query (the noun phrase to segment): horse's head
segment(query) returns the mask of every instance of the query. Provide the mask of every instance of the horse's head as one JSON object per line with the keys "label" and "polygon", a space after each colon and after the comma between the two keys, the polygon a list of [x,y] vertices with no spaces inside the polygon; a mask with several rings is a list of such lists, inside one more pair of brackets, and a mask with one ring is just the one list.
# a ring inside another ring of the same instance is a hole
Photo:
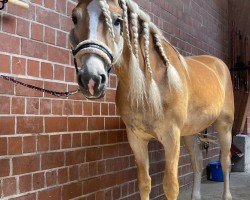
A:
{"label": "horse's head", "polygon": [[88,98],[100,98],[104,95],[108,80],[108,74],[112,66],[118,59],[122,53],[124,41],[122,35],[122,10],[119,4],[118,0],[79,0],[78,5],[73,9],[72,16],[72,20],[74,24],[74,28],[71,31],[69,37],[75,59],[78,83],[83,94]]}

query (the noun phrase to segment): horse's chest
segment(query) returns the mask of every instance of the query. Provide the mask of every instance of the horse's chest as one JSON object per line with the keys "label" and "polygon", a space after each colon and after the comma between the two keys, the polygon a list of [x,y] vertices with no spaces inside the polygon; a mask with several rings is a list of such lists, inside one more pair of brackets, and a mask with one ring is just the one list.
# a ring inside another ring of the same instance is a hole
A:
{"label": "horse's chest", "polygon": [[154,137],[156,136],[157,124],[156,120],[152,119],[152,117],[146,115],[142,115],[132,114],[134,115],[130,114],[132,115],[126,115],[122,117],[126,124],[126,125],[143,133],[144,134],[148,134]]}

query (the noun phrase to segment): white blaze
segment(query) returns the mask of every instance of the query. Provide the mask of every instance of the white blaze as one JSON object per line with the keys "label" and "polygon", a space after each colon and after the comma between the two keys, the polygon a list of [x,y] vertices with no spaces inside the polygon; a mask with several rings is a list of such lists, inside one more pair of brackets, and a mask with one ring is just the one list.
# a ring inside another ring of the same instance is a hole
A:
{"label": "white blaze", "polygon": [[89,22],[89,39],[93,39],[97,40],[98,32],[98,30],[99,18],[102,12],[99,2],[99,0],[92,0],[92,1],[88,6],[87,8],[90,21]]}

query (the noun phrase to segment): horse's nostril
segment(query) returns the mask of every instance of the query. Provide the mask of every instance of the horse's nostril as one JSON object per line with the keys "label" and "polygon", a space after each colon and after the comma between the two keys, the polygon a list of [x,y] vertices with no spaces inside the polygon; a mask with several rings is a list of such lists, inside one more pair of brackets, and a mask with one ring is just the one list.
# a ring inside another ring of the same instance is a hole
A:
{"label": "horse's nostril", "polygon": [[104,84],[106,83],[106,77],[103,73],[101,76],[100,74],[101,79],[101,83]]}

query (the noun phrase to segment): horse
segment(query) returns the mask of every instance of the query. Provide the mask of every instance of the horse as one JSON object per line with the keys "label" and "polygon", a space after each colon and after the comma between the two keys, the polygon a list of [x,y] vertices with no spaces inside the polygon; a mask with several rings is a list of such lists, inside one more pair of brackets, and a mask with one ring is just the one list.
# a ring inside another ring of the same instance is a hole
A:
{"label": "horse", "polygon": [[183,57],[175,47],[167,40],[145,12],[133,0],[79,0],[77,5],[72,12],[72,19],[74,26],[69,34],[69,39],[72,49],[77,76],[77,81],[82,94],[89,99],[98,99],[103,97],[108,84],[109,72],[112,66],[119,79],[116,95],[116,104],[118,111],[126,126],[128,141],[134,154],[136,163],[140,196],[142,200],[149,200],[151,188],[151,180],[149,173],[148,143],[152,139],[156,139],[163,145],[165,153],[165,168],[163,182],[164,193],[168,200],[176,200],[179,194],[178,171],[178,166],[180,150],[180,138],[182,137],[191,157],[191,161],[194,174],[194,181],[192,195],[193,200],[201,199],[200,191],[202,172],[202,154],[197,141],[197,134],[212,124],[218,133],[219,140],[221,147],[221,160],[224,178],[224,190],[222,200],[232,200],[229,184],[229,176],[231,163],[230,158],[230,151],[232,136],[231,131],[234,118],[234,112],[233,89],[230,74],[227,66],[222,60],[208,55]]}

